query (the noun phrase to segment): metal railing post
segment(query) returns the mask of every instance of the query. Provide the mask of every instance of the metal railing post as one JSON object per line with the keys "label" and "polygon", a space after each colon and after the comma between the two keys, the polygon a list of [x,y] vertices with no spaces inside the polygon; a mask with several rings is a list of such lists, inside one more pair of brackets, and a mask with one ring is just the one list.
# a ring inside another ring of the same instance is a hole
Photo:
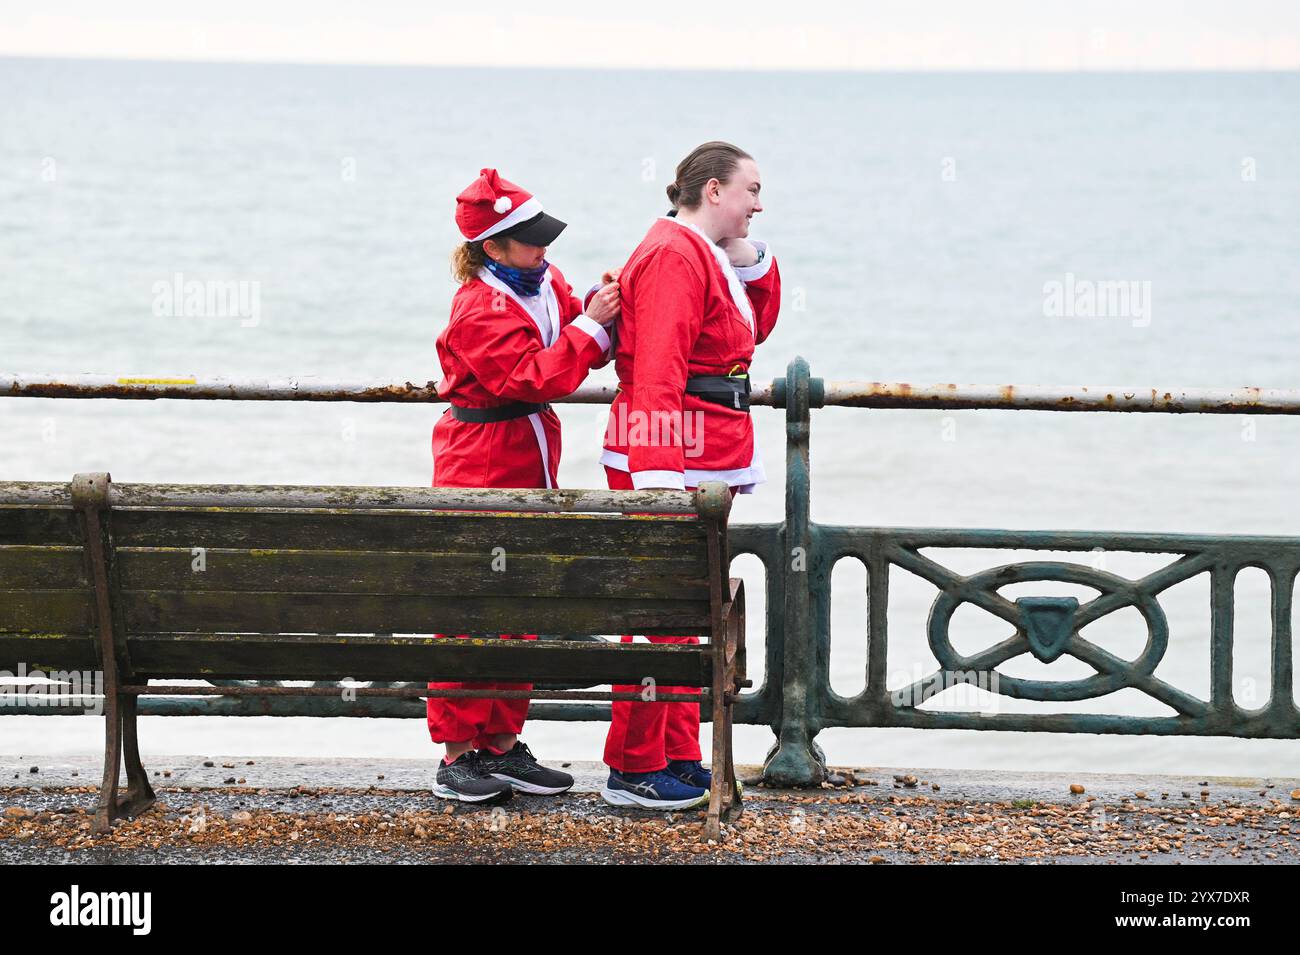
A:
{"label": "metal railing post", "polygon": [[811,378],[807,361],[797,356],[788,366],[786,378],[773,383],[773,402],[786,408],[786,479],[782,553],[784,585],[781,692],[778,723],[772,727],[778,738],[765,761],[762,777],[767,784],[781,786],[818,785],[826,776],[825,760],[814,740],[818,730],[826,654],[824,645],[829,636],[814,625],[812,577],[820,571],[814,529],[810,519],[810,485],[809,444],[811,407],[821,405],[822,381]]}

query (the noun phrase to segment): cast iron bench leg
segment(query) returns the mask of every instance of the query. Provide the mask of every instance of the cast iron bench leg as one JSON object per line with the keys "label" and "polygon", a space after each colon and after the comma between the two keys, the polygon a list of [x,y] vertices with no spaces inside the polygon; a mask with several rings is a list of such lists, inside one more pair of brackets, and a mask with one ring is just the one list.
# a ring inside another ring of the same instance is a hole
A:
{"label": "cast iron bench leg", "polygon": [[[106,731],[103,780],[93,826],[95,833],[109,832],[115,819],[132,818],[155,803],[156,798],[139,758],[136,719],[138,700],[134,695],[105,695],[105,733]],[[119,794],[119,775],[124,758],[129,789],[126,794]]]}
{"label": "cast iron bench leg", "polygon": [[720,840],[722,821],[732,822],[739,818],[742,812],[741,797],[734,770],[732,739],[732,706],[730,692],[735,685],[735,644],[730,635],[716,637],[713,655],[712,714],[713,743],[712,748],[712,780],[709,805],[705,828],[705,839]]}
{"label": "cast iron bench leg", "polygon": [[110,830],[118,808],[118,778],[121,761],[121,715],[119,709],[119,699],[116,693],[110,692],[105,694],[105,745],[101,791],[94,819],[93,830],[97,833],[103,833]]}
{"label": "cast iron bench leg", "polygon": [[732,705],[730,703],[724,707],[724,718],[726,748],[724,764],[724,788],[725,796],[721,820],[731,823],[739,819],[743,812],[743,806],[740,788],[735,773],[733,751]]}
{"label": "cast iron bench leg", "polygon": [[128,795],[126,799],[119,799],[119,814],[124,817],[131,818],[153,805],[156,799],[139,756],[137,729],[138,696],[128,695],[122,698],[122,716],[124,743],[123,753],[128,784]]}
{"label": "cast iron bench leg", "polygon": [[723,805],[724,780],[727,748],[726,707],[723,685],[725,675],[715,663],[712,697],[712,726],[713,734],[712,757],[712,779],[709,804],[705,828],[705,839],[715,841],[720,840],[720,822]]}

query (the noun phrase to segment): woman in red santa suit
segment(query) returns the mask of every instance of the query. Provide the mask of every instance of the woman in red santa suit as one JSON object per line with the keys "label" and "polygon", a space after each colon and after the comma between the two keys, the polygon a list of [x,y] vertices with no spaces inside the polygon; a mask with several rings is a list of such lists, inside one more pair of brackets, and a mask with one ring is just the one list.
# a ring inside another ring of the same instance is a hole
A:
{"label": "woman in red santa suit", "polygon": [[[561,421],[547,402],[574,392],[590,370],[609,361],[609,326],[619,314],[619,287],[608,272],[602,287],[588,294],[585,309],[557,268],[545,261],[546,248],[566,226],[545,212],[535,196],[487,169],[457,197],[456,222],[466,240],[453,254],[453,273],[461,285],[453,300],[449,324],[436,341],[443,376],[436,389],[451,405],[433,429],[434,487],[555,488],[561,448]],[[527,713],[528,699],[428,698],[427,719],[431,740],[447,745],[433,791],[440,797],[480,803],[508,801],[514,790],[553,796],[572,787],[572,776],[540,765],[519,737]],[[429,683],[429,689],[465,687],[528,690],[529,684],[481,683]],[[535,633],[503,636],[536,639]]]}
{"label": "woman in red santa suit", "polygon": [[[622,309],[615,361],[620,390],[612,406],[602,459],[610,489],[693,488],[703,481],[724,481],[735,492],[747,493],[766,479],[749,415],[749,368],[755,346],[767,339],[778,317],[780,285],[779,272],[765,243],[747,239],[751,217],[761,210],[759,169],[751,156],[731,144],[711,141],[696,148],[679,165],[667,193],[674,209],[655,222],[619,274]],[[706,801],[712,776],[701,764],[698,703],[616,701],[603,759],[611,770],[602,798],[615,805],[662,809],[686,808]],[[651,642],[698,643],[697,636],[651,636]],[[669,687],[664,692],[699,692],[687,687]],[[618,686],[617,690],[638,691],[640,686]]]}

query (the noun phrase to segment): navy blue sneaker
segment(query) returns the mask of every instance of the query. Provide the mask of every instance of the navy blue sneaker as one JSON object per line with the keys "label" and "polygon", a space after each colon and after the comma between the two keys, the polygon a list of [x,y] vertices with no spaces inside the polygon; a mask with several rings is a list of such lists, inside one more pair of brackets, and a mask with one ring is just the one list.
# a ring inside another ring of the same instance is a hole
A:
{"label": "navy blue sneaker", "polygon": [[614,806],[664,810],[674,810],[691,808],[707,802],[709,798],[709,790],[687,784],[664,770],[648,773],[622,773],[611,769],[607,784],[601,794],[604,801]]}
{"label": "navy blue sneaker", "polygon": [[688,785],[708,790],[711,786],[712,780],[711,772],[702,766],[701,761],[670,760],[665,771]]}

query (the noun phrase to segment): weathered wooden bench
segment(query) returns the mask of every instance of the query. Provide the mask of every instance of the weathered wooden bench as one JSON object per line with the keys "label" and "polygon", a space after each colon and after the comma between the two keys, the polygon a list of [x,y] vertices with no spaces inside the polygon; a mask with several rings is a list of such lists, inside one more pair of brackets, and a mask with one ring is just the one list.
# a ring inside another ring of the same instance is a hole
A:
{"label": "weathered wooden bench", "polygon": [[[728,578],[727,522],[731,497],[720,483],[693,492],[156,485],[118,484],[101,472],[62,483],[0,483],[0,669],[102,670],[106,735],[103,781],[94,823],[99,832],[150,807],[155,797],[139,756],[136,721],[139,695],[340,695],[338,686],[178,685],[149,681],[413,681],[410,686],[355,687],[356,696],[527,696],[593,700],[642,699],[702,701],[712,712],[714,775],[705,828],[708,839],[741,811],[731,749],[731,702],[746,685],[742,581]],[[433,639],[432,634],[539,633],[574,635],[699,634],[709,641],[698,646],[570,640]],[[427,690],[428,680],[557,683],[584,690]],[[640,693],[615,693],[584,688],[635,683]],[[700,687],[704,695],[656,692],[657,686]],[[118,792],[123,760],[127,792]]]}

